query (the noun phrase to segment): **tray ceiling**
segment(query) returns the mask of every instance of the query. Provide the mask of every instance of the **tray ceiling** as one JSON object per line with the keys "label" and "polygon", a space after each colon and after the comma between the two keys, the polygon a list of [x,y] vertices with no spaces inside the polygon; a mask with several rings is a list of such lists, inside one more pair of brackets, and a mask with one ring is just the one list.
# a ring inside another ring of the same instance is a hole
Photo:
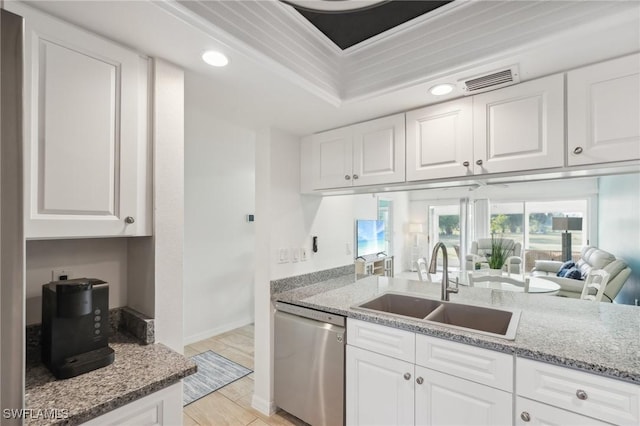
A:
{"label": "tray ceiling", "polygon": [[[289,3],[298,12],[338,47],[344,50],[373,37],[424,14],[450,3],[453,0],[441,1],[418,1],[394,0],[377,3],[360,9],[343,11],[321,10],[305,7],[305,1],[300,1],[295,3],[285,0],[281,0],[285,3]],[[330,1],[326,1],[323,3],[336,3]]]}
{"label": "tray ceiling", "polygon": [[[212,35],[232,48],[243,52],[335,106],[362,100],[453,76],[464,78],[488,71],[497,63],[509,66],[509,59],[550,40],[555,36],[609,20],[608,24],[639,19],[640,3],[611,1],[475,1],[455,0],[344,50],[338,47],[305,18],[293,7],[277,0],[220,1],[216,0],[180,0],[157,3],[162,7],[170,8],[172,13]],[[526,78],[526,69],[521,73]]]}

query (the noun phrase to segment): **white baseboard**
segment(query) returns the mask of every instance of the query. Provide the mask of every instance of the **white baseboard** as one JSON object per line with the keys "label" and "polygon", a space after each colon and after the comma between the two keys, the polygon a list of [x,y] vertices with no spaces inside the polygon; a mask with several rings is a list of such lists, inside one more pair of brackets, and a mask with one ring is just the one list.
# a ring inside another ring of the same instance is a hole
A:
{"label": "white baseboard", "polygon": [[229,323],[223,325],[215,328],[210,329],[184,337],[183,342],[185,346],[226,332],[231,330],[245,326],[254,322],[254,318],[251,316]]}
{"label": "white baseboard", "polygon": [[254,393],[252,399],[252,404],[251,402],[252,408],[257,410],[263,414],[270,416],[275,414],[277,408],[274,401],[269,401],[262,398],[258,396]]}

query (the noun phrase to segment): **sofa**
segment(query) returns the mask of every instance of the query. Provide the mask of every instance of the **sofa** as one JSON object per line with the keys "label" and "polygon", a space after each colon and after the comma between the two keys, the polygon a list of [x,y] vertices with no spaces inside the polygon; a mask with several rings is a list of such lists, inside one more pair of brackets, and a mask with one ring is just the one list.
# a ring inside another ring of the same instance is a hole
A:
{"label": "sofa", "polygon": [[[471,243],[470,251],[466,256],[466,271],[473,271],[475,268],[475,262],[486,263],[486,256],[491,254],[492,250],[492,238],[482,238]],[[495,238],[507,251],[508,259],[503,269],[511,273],[522,273],[521,243],[517,242],[512,239],[502,238]]]}
{"label": "sofa", "polygon": [[546,260],[537,260],[534,267],[531,272],[531,276],[540,276],[555,282],[561,286],[558,296],[576,298],[580,298],[585,281],[584,280],[588,274],[592,269],[602,269],[610,274],[610,278],[605,290],[602,299],[603,302],[612,302],[621,289],[625,282],[631,274],[631,270],[624,261],[618,259],[612,254],[592,246],[585,246],[581,251],[580,257],[575,263],[575,267],[580,273],[582,279],[575,279],[556,276],[565,262]]}

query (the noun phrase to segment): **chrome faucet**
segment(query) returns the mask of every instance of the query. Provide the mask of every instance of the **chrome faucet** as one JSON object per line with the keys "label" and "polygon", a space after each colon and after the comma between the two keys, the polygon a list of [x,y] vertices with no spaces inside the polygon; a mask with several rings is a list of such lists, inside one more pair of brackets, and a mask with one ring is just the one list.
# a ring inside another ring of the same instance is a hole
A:
{"label": "chrome faucet", "polygon": [[434,274],[432,273],[436,273],[438,251],[441,247],[443,254],[443,270],[441,286],[441,301],[449,301],[449,293],[458,293],[458,288],[449,287],[448,282],[448,256],[447,252],[446,247],[441,241],[435,244],[432,254],[430,266],[428,272]]}

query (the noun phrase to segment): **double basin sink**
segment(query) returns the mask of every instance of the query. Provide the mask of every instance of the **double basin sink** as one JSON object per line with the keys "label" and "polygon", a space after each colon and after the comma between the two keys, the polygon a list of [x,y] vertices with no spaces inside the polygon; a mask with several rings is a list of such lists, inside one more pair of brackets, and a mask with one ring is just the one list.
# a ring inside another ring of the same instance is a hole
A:
{"label": "double basin sink", "polygon": [[442,325],[510,340],[514,340],[520,316],[520,310],[504,310],[435,300],[407,294],[391,293],[385,293],[377,297],[355,306],[353,308],[367,311],[378,312],[417,319]]}

